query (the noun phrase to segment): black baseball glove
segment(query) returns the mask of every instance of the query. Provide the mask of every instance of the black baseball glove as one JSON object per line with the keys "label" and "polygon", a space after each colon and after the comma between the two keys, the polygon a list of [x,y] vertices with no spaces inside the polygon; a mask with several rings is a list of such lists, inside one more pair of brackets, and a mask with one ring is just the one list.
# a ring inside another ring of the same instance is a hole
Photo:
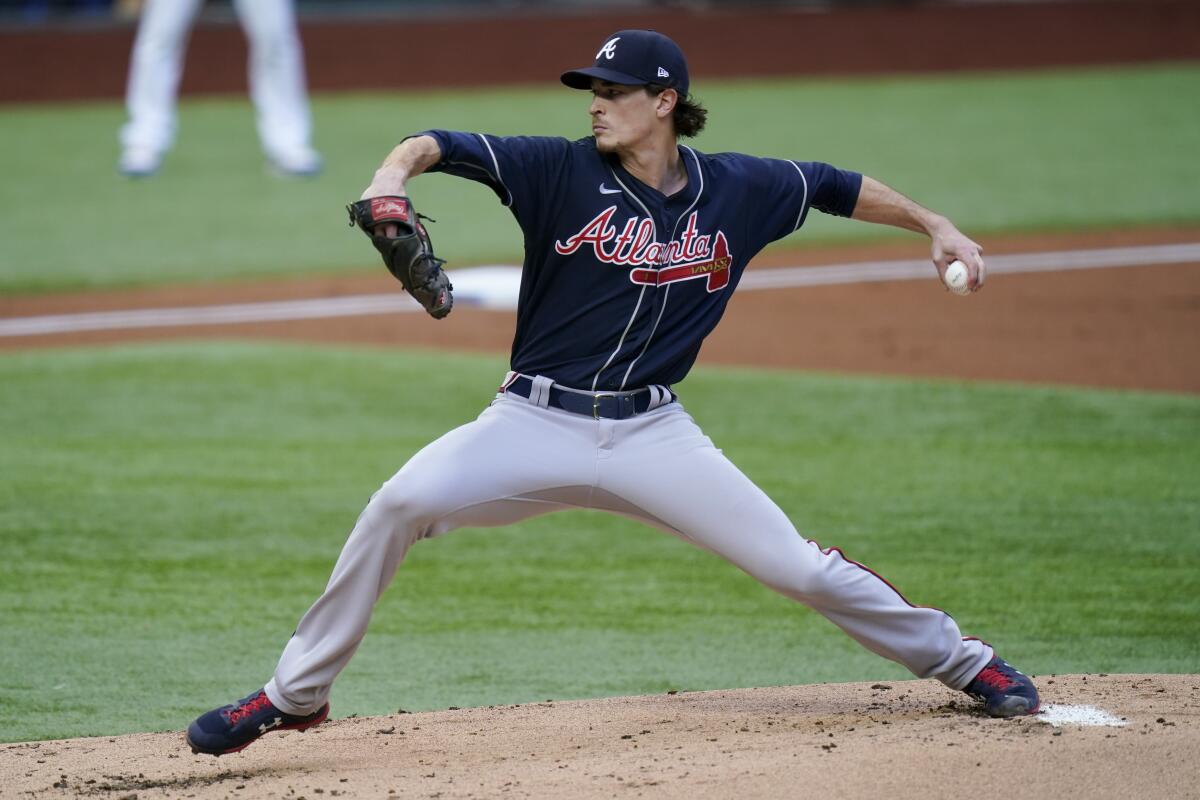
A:
{"label": "black baseball glove", "polygon": [[[347,206],[351,226],[357,225],[366,233],[382,256],[386,267],[402,284],[405,290],[421,304],[433,318],[440,319],[450,313],[453,304],[452,285],[442,266],[445,262],[435,257],[428,232],[419,220],[427,218],[417,213],[406,196],[383,196],[357,201]],[[381,226],[388,223],[396,225],[398,232],[395,237],[383,236]]]}

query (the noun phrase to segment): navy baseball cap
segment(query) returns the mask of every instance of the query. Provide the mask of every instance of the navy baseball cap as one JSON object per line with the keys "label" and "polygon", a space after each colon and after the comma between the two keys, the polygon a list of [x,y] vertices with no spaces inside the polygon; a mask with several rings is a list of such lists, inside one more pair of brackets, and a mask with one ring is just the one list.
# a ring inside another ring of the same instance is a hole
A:
{"label": "navy baseball cap", "polygon": [[562,73],[561,80],[568,87],[584,90],[591,90],[591,80],[595,78],[617,84],[634,85],[659,84],[673,88],[685,97],[688,93],[689,83],[687,64],[683,53],[679,46],[667,36],[652,30],[623,30],[608,36],[596,55],[593,66]]}

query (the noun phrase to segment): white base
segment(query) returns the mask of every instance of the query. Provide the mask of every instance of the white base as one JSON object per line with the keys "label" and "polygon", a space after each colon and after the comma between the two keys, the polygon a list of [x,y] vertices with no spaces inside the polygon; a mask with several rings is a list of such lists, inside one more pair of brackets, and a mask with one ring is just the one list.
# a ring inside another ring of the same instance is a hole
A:
{"label": "white base", "polygon": [[1085,705],[1043,704],[1035,719],[1056,727],[1067,725],[1092,726],[1107,726],[1118,727],[1127,725],[1127,721],[1094,706]]}

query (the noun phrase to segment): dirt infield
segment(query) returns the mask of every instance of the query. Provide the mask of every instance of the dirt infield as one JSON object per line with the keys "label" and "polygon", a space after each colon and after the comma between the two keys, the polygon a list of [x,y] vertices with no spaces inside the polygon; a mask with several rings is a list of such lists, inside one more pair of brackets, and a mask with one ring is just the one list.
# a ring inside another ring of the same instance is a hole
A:
{"label": "dirt infield", "polygon": [[[733,364],[841,372],[981,379],[1200,392],[1200,376],[1193,350],[1200,337],[1200,263],[993,276],[984,291],[964,299],[947,294],[932,276],[927,280],[779,289],[736,294],[722,323],[703,347],[700,364]],[[436,322],[421,314],[393,314],[298,321],[247,323],[220,326],[101,331],[0,339],[0,349],[172,338],[230,336],[461,350],[500,353],[508,351],[514,328],[514,313],[458,307],[447,320]],[[396,284],[382,269],[376,275],[262,281],[29,297],[0,297],[0,318],[124,309],[188,306],[396,292]],[[1173,229],[993,238],[985,242],[989,254],[1200,241],[1200,229]],[[912,243],[772,252],[755,260],[751,273],[784,265],[813,265],[878,259],[926,257],[926,247],[915,236]]]}
{"label": "dirt infield", "polygon": [[175,798],[443,798],[766,798],[801,797],[908,800],[989,795],[1011,798],[1196,798],[1200,790],[1200,675],[1070,675],[1038,677],[1045,705],[1089,706],[1109,713],[1117,726],[1050,725],[1036,718],[997,721],[983,716],[967,697],[931,681],[813,685],[532,704],[336,720],[303,733],[271,734],[245,751],[218,759],[190,754],[179,732],[0,745],[0,780],[6,797]]}

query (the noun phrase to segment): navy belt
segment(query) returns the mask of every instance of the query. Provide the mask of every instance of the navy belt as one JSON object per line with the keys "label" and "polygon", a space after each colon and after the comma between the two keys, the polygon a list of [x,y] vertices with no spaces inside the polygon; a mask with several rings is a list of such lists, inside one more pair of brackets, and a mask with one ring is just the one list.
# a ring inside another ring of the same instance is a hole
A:
{"label": "navy belt", "polygon": [[[623,392],[589,392],[568,389],[553,385],[549,388],[546,406],[598,419],[627,419],[674,401],[677,396],[666,387],[658,386]],[[520,374],[500,390],[528,399],[533,391],[534,379]]]}

